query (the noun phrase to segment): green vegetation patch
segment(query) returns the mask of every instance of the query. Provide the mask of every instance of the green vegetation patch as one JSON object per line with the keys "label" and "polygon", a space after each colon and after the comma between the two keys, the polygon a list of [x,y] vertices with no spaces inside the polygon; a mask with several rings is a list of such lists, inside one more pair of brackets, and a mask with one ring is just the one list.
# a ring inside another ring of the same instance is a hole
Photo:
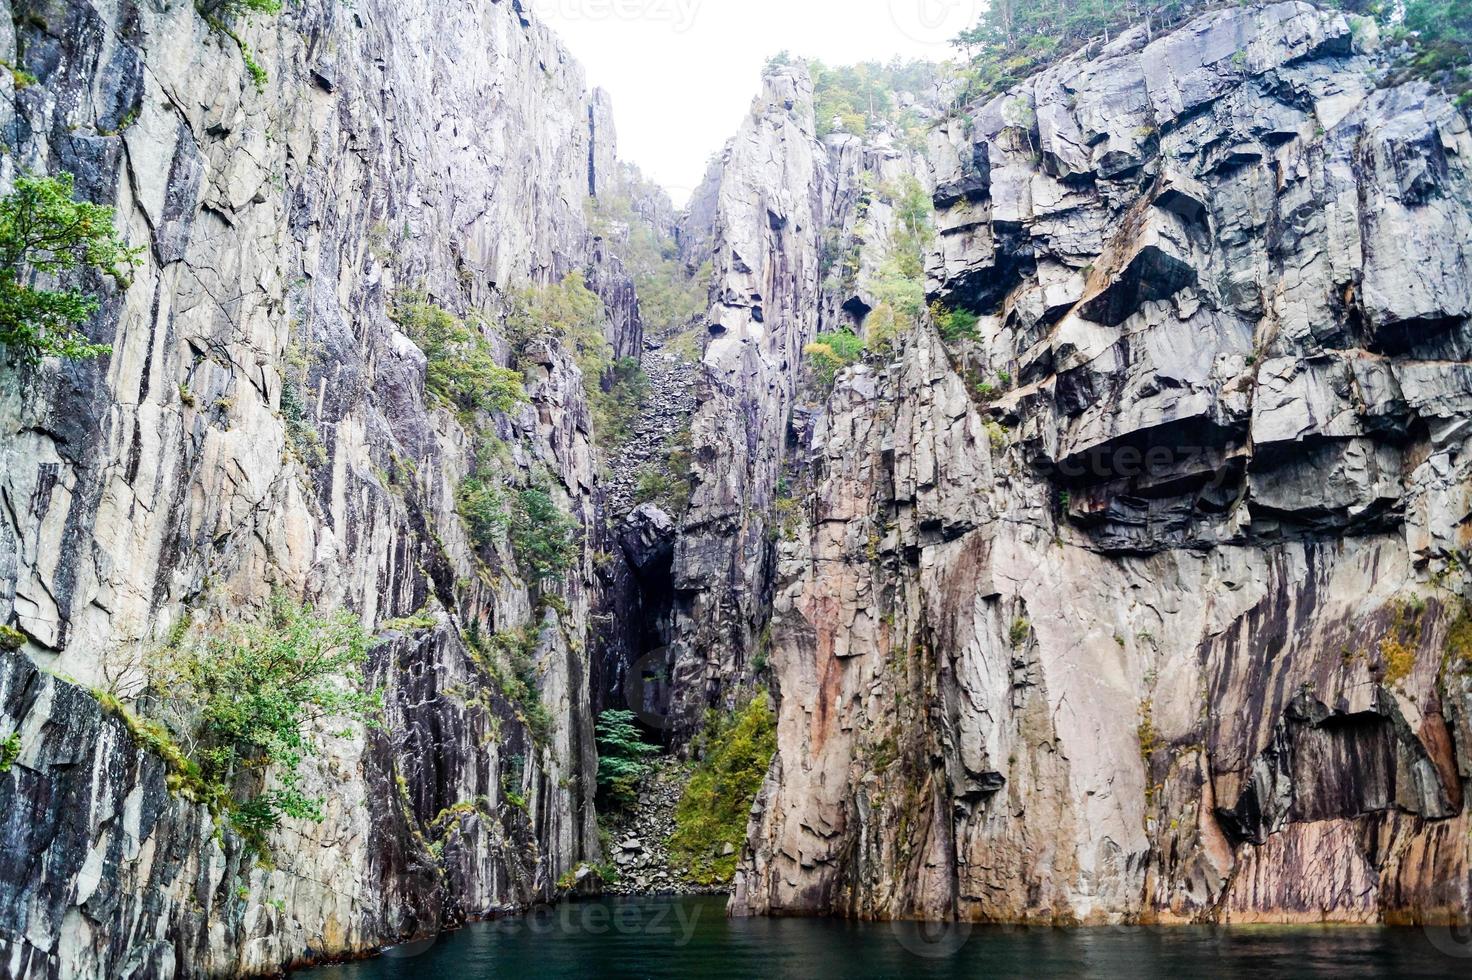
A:
{"label": "green vegetation patch", "polygon": [[692,433],[688,419],[683,427],[671,436],[668,451],[663,461],[649,464],[640,471],[634,492],[635,504],[655,503],[674,517],[682,516],[689,506],[693,465]]}
{"label": "green vegetation patch", "polygon": [[505,326],[507,336],[519,356],[538,340],[555,339],[568,346],[580,371],[586,397],[594,420],[594,440],[602,446],[616,445],[626,439],[638,413],[647,383],[637,361],[631,358],[615,361],[612,346],[604,334],[606,311],[601,299],[588,288],[582,272],[573,272],[558,283],[543,287],[527,287],[514,294]]}
{"label": "green vegetation patch", "polygon": [[9,772],[18,758],[21,750],[21,740],[18,732],[13,732],[2,741],[0,741],[0,774]]}
{"label": "green vegetation patch", "polygon": [[1361,2],[1381,23],[1389,26],[1391,41],[1405,41],[1411,46],[1410,67],[1414,74],[1442,85],[1458,96],[1457,103],[1464,108],[1472,107],[1472,5],[1463,0],[1404,0],[1404,20],[1397,23],[1394,18],[1395,4]]}
{"label": "green vegetation patch", "polygon": [[847,296],[859,287],[857,280],[871,207],[875,198],[892,206],[895,218],[879,264],[867,284],[875,304],[863,320],[861,338],[847,330],[821,334],[805,348],[811,378],[819,396],[831,391],[838,372],[868,355],[890,356],[898,343],[916,329],[926,314],[924,256],[933,235],[933,204],[923,185],[911,175],[899,180],[865,188],[859,204],[861,216],[849,246],[843,250],[832,232],[824,244],[825,290]]}
{"label": "green vegetation patch", "polygon": [[[535,654],[541,636],[538,624],[532,623],[518,629],[505,630],[486,638],[477,627],[464,638],[476,662],[491,679],[522,722],[535,743],[545,746],[550,740],[555,728],[552,717],[541,700]],[[513,786],[519,784],[519,776],[511,782]]]}
{"label": "green vegetation patch", "polygon": [[210,807],[228,820],[258,852],[264,854],[267,834],[286,817],[321,821],[324,799],[304,793],[302,764],[320,749],[314,732],[324,721],[337,720],[375,724],[382,707],[380,694],[360,691],[358,683],[369,640],[359,620],[347,610],[323,616],[278,594],[262,624],[230,624],[195,643],[169,646],[150,662],[150,689],[139,701],[142,718],[105,693],[97,693],[104,707],[124,720],[137,739],[169,763],[171,789]]}
{"label": "green vegetation patch", "polygon": [[998,0],[986,6],[977,24],[960,35],[955,41],[970,58],[965,70],[963,103],[1005,92],[1045,66],[1069,54],[1095,38],[1110,37],[1146,21],[1159,30],[1180,22],[1194,11],[1207,5],[1207,0],[1059,0],[1046,4],[1033,4],[1012,0]]}
{"label": "green vegetation patch", "polygon": [[1463,601],[1448,630],[1444,646],[1444,654],[1446,662],[1457,670],[1464,671],[1472,670],[1472,606]]}
{"label": "green vegetation patch", "polygon": [[1424,615],[1427,609],[1427,602],[1421,597],[1408,597],[1395,600],[1387,608],[1389,619],[1386,632],[1377,645],[1381,677],[1384,684],[1389,687],[1395,687],[1409,677],[1414,668],[1422,632]]}
{"label": "green vegetation patch", "polygon": [[33,286],[36,276],[48,277],[76,270],[94,270],[110,276],[123,289],[130,283],[122,267],[131,269],[144,250],[127,246],[114,229],[114,208],[73,200],[74,182],[72,174],[62,173],[52,177],[24,174],[16,178],[14,190],[0,201],[0,343],[21,363],[34,364],[48,356],[82,359],[110,353],[110,346],[93,343],[77,329],[99,308],[96,298],[76,289],[51,290]]}
{"label": "green vegetation patch", "polygon": [[806,346],[804,352],[808,356],[810,369],[815,382],[825,391],[831,390],[838,374],[841,370],[856,363],[862,358],[865,348],[863,340],[851,332],[846,330],[837,332],[819,334],[814,341]]}
{"label": "green vegetation patch", "polygon": [[470,325],[416,294],[406,294],[390,315],[425,353],[427,361],[426,387],[438,399],[458,412],[463,422],[471,424],[475,412],[508,412],[527,400],[521,372],[497,365],[493,346],[478,327]]}
{"label": "green vegetation patch", "polygon": [[701,316],[708,310],[708,287],[713,273],[709,263],[693,273],[680,261],[677,243],[659,232],[634,211],[632,191],[651,198],[663,192],[645,181],[634,172],[625,174],[628,186],[588,200],[588,215],[590,226],[595,235],[618,241],[618,254],[634,281],[643,321],[655,333],[664,335]]}
{"label": "green vegetation patch", "polygon": [[255,59],[249,46],[228,23],[238,18],[248,18],[254,15],[276,15],[282,10],[281,0],[197,0],[196,8],[212,30],[234,42],[237,46],[248,74],[257,90],[263,91],[268,80],[268,73]]}
{"label": "green vegetation patch", "polygon": [[575,536],[578,524],[560,508],[545,488],[533,486],[519,491],[513,496],[509,524],[509,534],[519,568],[528,580],[541,581],[556,578],[573,566],[581,552]]}
{"label": "green vegetation patch", "polygon": [[[913,106],[922,103],[943,81],[949,69],[944,65],[920,60],[906,61],[897,58],[887,63],[869,62],[833,67],[815,59],[803,59],[814,85],[815,120],[819,137],[838,132],[861,135],[882,124],[888,125],[914,146],[923,142],[929,119]],[[770,67],[792,64],[798,61],[789,52],[783,52],[768,61]],[[902,95],[913,96],[907,107]]]}
{"label": "green vegetation patch", "polygon": [[728,883],[733,876],[752,804],[761,786],[776,748],[775,720],[764,693],[759,693],[727,718],[710,718],[697,747],[704,755],[691,776],[675,812],[676,829],[669,842],[671,858],[684,867],[691,881],[709,885]]}
{"label": "green vegetation patch", "polygon": [[598,717],[596,725],[596,738],[598,753],[597,786],[614,809],[630,809],[637,801],[638,783],[650,770],[649,758],[659,753],[658,747],[644,741],[633,714],[627,710],[613,709],[602,712]]}

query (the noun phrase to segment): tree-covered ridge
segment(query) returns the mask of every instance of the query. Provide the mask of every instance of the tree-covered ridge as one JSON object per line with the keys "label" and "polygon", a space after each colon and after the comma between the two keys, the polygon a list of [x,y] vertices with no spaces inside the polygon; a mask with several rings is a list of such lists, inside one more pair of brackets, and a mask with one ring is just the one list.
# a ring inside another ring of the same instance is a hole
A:
{"label": "tree-covered ridge", "polygon": [[1391,20],[1393,37],[1407,39],[1412,47],[1412,69],[1442,84],[1459,94],[1459,105],[1466,106],[1472,103],[1472,4],[1464,0],[1405,0],[1403,19],[1396,24],[1393,12],[1381,7],[1374,12],[1382,21]]}
{"label": "tree-covered ridge", "polygon": [[[1143,24],[1153,33],[1165,30],[1204,10],[1225,5],[1219,0],[1045,0],[1039,4],[1022,0],[992,0],[975,25],[955,39],[969,61],[964,71],[963,102],[1003,92],[1043,67],[1097,39],[1107,39]],[[1315,0],[1320,6],[1374,18],[1392,43],[1405,43],[1404,67],[1462,94],[1472,88],[1472,5],[1464,0]]]}
{"label": "tree-covered ridge", "polygon": [[785,51],[768,60],[768,67],[804,63],[814,84],[815,117],[819,137],[839,132],[862,136],[882,124],[908,139],[919,140],[933,117],[926,107],[935,101],[936,94],[952,79],[953,71],[950,66],[929,61],[894,59],[887,63],[867,62],[833,67],[817,59],[800,59]]}

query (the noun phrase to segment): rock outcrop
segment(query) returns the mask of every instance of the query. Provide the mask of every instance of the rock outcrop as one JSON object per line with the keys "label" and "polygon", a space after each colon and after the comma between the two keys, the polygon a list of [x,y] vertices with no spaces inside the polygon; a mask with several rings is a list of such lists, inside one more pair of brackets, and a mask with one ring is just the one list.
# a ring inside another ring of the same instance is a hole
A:
{"label": "rock outcrop", "polygon": [[[678,744],[698,731],[709,707],[731,707],[738,692],[749,685],[770,617],[775,568],[776,508],[791,468],[803,464],[788,451],[796,418],[810,412],[801,386],[804,349],[822,331],[849,329],[874,303],[864,287],[886,249],[895,218],[893,203],[873,191],[878,184],[904,176],[929,182],[923,160],[882,132],[870,141],[839,133],[817,138],[811,80],[804,66],[770,68],[748,117],[696,193],[682,227],[681,248],[693,249],[709,243],[714,279],[699,404],[692,427],[693,494],[675,549],[673,574],[676,597],[669,650],[672,696],[669,729]],[[853,251],[862,257],[852,279],[831,275],[837,252]]]}
{"label": "rock outcrop", "polygon": [[1469,511],[1467,346],[1472,337],[1472,142],[1467,117],[1421,83],[1387,84],[1372,30],[1301,2],[1214,11],[1154,40],[1140,30],[1077,54],[937,129],[933,149],[938,235],[929,266],[933,298],[981,314],[975,339],[945,345],[929,327],[907,340],[900,357],[847,372],[816,422],[806,528],[780,545],[770,657],[780,703],[779,750],[754,812],[733,911],[1046,921],[1465,921],[1472,906],[1466,799],[1465,527]]}

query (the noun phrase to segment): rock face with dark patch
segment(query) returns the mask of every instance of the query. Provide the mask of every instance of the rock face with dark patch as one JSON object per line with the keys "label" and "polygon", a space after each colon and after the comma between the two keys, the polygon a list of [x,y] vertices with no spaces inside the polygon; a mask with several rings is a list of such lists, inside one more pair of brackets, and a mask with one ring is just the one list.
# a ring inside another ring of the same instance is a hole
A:
{"label": "rock face with dark patch", "polygon": [[1465,921],[1472,911],[1466,783],[1469,663],[1449,640],[1467,592],[1472,315],[1472,140],[1466,115],[1421,84],[1380,85],[1387,64],[1365,26],[1301,2],[1212,11],[1162,37],[1136,31],[1079,53],[936,129],[932,149],[938,236],[929,261],[931,296],[981,315],[977,340],[945,344],[926,326],[892,360],[847,371],[810,429],[812,492],[802,503],[803,527],[777,544],[771,663],[779,706],[779,751],[753,812],[732,911],[1042,921]]}

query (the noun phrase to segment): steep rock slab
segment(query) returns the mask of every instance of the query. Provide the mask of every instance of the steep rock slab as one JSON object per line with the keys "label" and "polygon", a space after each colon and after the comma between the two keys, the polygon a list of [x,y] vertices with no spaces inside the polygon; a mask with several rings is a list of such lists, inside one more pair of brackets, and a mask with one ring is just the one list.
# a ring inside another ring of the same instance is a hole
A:
{"label": "steep rock slab", "polygon": [[[80,194],[117,205],[122,232],[147,251],[130,290],[109,292],[89,328],[114,354],[26,375],[0,367],[0,617],[28,636],[20,658],[6,654],[3,732],[18,731],[22,749],[0,792],[28,806],[35,826],[11,825],[3,842],[32,857],[7,873],[0,970],[8,975],[114,975],[132,969],[220,974],[268,972],[308,957],[353,953],[550,898],[560,875],[599,856],[592,809],[594,759],[584,638],[594,586],[591,543],[560,588],[557,611],[540,610],[508,553],[476,553],[455,510],[456,490],[478,451],[451,412],[426,402],[424,355],[387,316],[406,289],[475,322],[498,320],[508,290],[593,266],[616,346],[638,350],[638,307],[612,250],[590,240],[582,202],[611,178],[614,155],[607,106],[552,34],[512,0],[427,5],[307,3],[237,28],[270,76],[261,90],[190,4],[103,7],[67,2],[1,18],[0,55],[38,78],[18,91],[5,72],[0,110],[7,180],[21,169],[74,171]],[[383,729],[329,737],[303,788],[329,799],[323,823],[288,821],[272,844],[273,870],[241,859],[239,842],[195,808],[161,794],[163,773],[83,691],[94,686],[136,695],[143,661],[188,613],[200,627],[257,616],[277,588],[325,607],[348,606],[380,634],[366,673],[386,702]],[[493,421],[514,471],[537,475],[582,525],[597,526],[596,464],[580,376],[567,353],[550,344],[528,352],[527,404]],[[552,730],[538,733],[462,638],[526,627],[533,641],[527,657]],[[81,683],[76,688],[34,671],[23,657]]]}

